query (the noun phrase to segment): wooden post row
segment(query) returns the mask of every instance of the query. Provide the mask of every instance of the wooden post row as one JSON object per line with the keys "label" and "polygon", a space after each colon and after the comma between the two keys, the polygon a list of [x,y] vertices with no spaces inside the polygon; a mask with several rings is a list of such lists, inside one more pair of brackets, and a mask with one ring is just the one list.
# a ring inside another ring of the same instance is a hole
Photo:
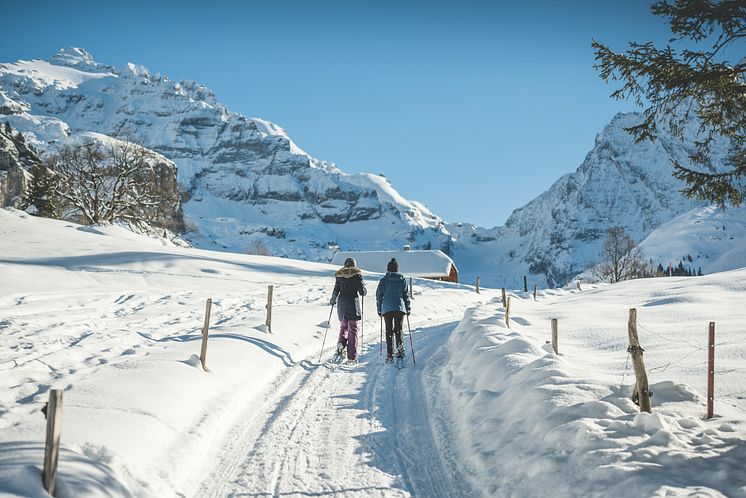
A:
{"label": "wooden post row", "polygon": [[268,288],[267,302],[266,309],[267,309],[266,322],[265,321],[269,333],[272,333],[272,313],[273,291],[273,285],[269,285]]}
{"label": "wooden post row", "polygon": [[501,289],[502,297],[502,302],[503,308],[505,308],[507,307],[506,294],[506,289],[504,288]]}
{"label": "wooden post row", "polygon": [[507,301],[505,313],[505,320],[507,328],[510,328],[509,320],[510,312],[510,297],[507,297]]}
{"label": "wooden post row", "polygon": [[479,294],[480,292],[480,278],[478,275],[476,278],[476,293]]}
{"label": "wooden post row", "polygon": [[47,425],[46,430],[45,452],[42,479],[43,485],[46,491],[53,497],[56,491],[56,480],[59,452],[61,429],[61,423],[63,391],[54,389],[49,392],[49,400],[46,410]]}
{"label": "wooden post row", "polygon": [[636,320],[636,309],[632,307],[629,311],[628,329],[629,343],[628,351],[631,353],[636,381],[632,399],[637,402],[640,407],[640,412],[644,411],[650,413],[652,412],[649,386],[643,359],[643,354],[644,350],[640,345],[637,333]]}
{"label": "wooden post row", "polygon": [[555,354],[558,354],[558,323],[557,319],[551,319],[551,336],[552,346]]}
{"label": "wooden post row", "polygon": [[206,305],[205,318],[202,333],[202,340],[200,356],[200,360],[203,370],[207,372],[206,364],[206,360],[207,346],[209,327],[211,310],[212,300],[211,298],[207,298]]}
{"label": "wooden post row", "polygon": [[714,416],[714,369],[715,327],[715,322],[710,322],[708,330],[708,364],[707,387],[707,420]]}

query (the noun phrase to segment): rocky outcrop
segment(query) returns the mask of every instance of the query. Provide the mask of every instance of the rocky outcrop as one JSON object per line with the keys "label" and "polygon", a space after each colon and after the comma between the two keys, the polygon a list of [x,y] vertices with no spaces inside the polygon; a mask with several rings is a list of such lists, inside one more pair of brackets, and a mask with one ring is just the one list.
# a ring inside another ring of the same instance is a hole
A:
{"label": "rocky outcrop", "polygon": [[0,119],[0,207],[12,207],[20,210],[24,205],[30,177],[28,172],[36,164],[40,162],[35,152],[29,148],[22,136],[14,131]]}

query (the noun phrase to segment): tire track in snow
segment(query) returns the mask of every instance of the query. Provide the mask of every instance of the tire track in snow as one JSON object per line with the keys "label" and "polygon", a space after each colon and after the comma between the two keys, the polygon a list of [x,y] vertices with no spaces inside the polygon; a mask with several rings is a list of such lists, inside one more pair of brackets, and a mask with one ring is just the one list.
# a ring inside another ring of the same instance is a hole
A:
{"label": "tire track in snow", "polygon": [[246,415],[245,422],[230,430],[216,466],[202,483],[197,496],[267,496],[356,496],[375,497],[442,496],[456,497],[473,495],[449,458],[441,456],[442,437],[435,438],[434,431],[444,430],[444,425],[431,423],[422,377],[422,366],[447,336],[453,325],[429,328],[425,334],[418,334],[418,366],[409,363],[403,371],[383,364],[378,354],[378,346],[369,346],[361,357],[362,363],[355,368],[320,366],[307,370],[300,366],[291,367],[275,384],[273,392],[261,407]]}

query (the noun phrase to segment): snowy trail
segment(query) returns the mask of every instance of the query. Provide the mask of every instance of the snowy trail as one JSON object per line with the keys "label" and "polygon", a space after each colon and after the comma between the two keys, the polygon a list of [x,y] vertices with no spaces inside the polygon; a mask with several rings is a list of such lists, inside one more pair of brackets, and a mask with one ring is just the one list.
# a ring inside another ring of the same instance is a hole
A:
{"label": "snowy trail", "polygon": [[423,382],[423,367],[456,324],[447,324],[420,330],[414,335],[418,364],[413,366],[409,357],[406,368],[399,370],[381,361],[378,344],[368,345],[357,367],[302,363],[286,371],[276,382],[272,393],[260,408],[249,407],[242,423],[232,428],[212,472],[202,483],[197,496],[367,496],[403,497],[414,496],[474,496],[451,462],[441,456],[451,453],[441,447],[444,426],[429,414]]}

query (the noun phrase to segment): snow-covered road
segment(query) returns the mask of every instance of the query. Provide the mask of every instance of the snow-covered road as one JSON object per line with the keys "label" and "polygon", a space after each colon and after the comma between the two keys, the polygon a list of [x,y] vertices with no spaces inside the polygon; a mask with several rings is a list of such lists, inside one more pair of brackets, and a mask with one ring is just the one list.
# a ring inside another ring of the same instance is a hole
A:
{"label": "snow-covered road", "polygon": [[214,469],[202,484],[198,495],[215,497],[236,496],[363,496],[367,497],[446,496],[473,496],[472,492],[458,471],[458,465],[449,458],[447,431],[439,417],[429,412],[423,380],[423,367],[456,324],[451,323],[414,331],[418,364],[413,366],[409,355],[406,368],[400,370],[382,362],[378,344],[367,345],[359,365],[352,367],[327,363],[319,365],[303,361],[283,374],[261,408],[248,407],[244,420],[230,431]]}

